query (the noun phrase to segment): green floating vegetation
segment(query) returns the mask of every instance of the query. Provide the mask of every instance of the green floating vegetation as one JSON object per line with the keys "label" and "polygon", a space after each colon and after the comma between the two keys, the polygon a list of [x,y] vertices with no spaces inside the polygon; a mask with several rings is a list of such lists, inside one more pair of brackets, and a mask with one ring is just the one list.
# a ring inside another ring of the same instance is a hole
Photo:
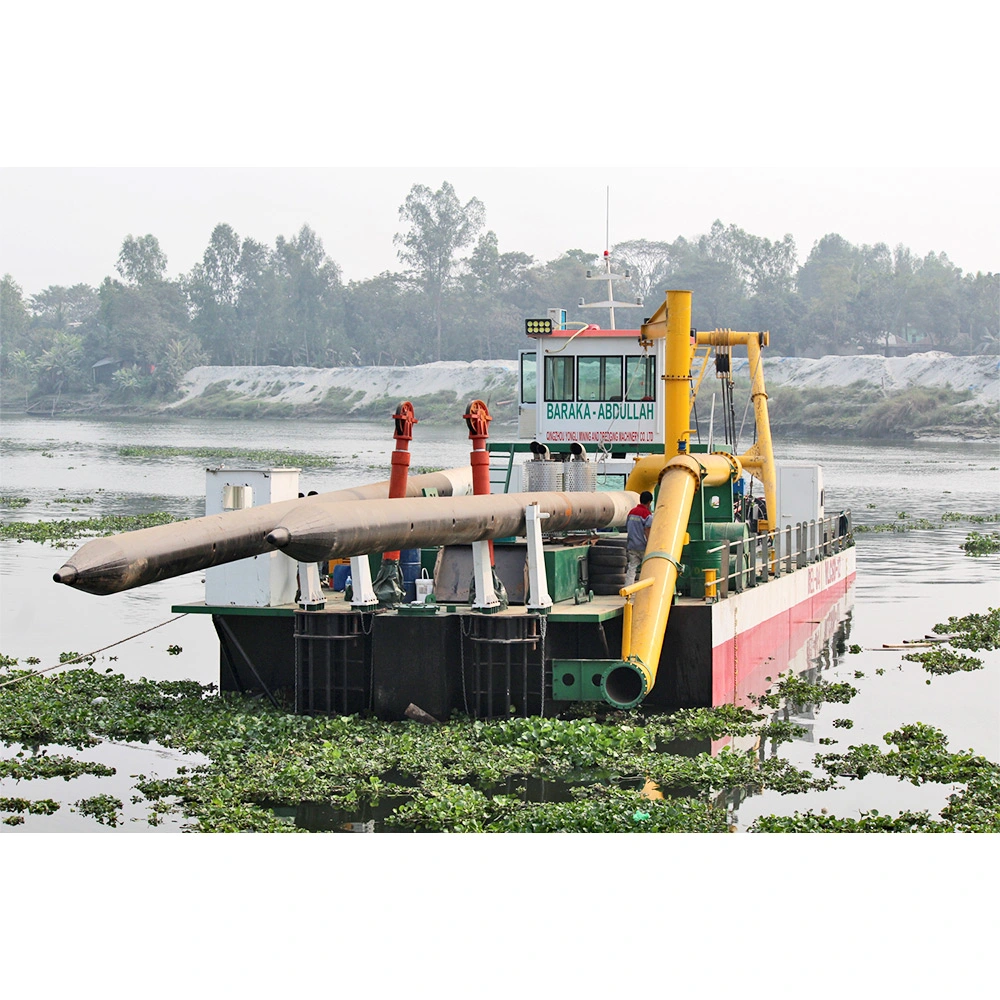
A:
{"label": "green floating vegetation", "polygon": [[803,676],[790,674],[779,679],[773,690],[769,690],[765,695],[750,699],[756,704],[770,708],[778,708],[783,701],[799,707],[812,705],[817,706],[828,702],[845,704],[851,701],[858,693],[858,689],[846,682],[831,683],[821,679],[815,682],[811,682]]}
{"label": "green floating vegetation", "polygon": [[574,790],[572,800],[563,802],[526,803],[510,795],[489,796],[468,785],[455,786],[446,784],[397,808],[386,820],[387,828],[407,830],[418,829],[429,832],[485,832],[530,833],[595,832],[608,833],[725,832],[729,829],[725,811],[705,802],[692,799],[647,799],[638,792],[602,785],[583,790]]}
{"label": "green floating vegetation", "polygon": [[81,761],[67,755],[50,755],[43,753],[38,755],[26,757],[20,754],[10,759],[0,759],[0,778],[12,778],[17,781],[44,778],[61,777],[67,781],[85,774],[97,776],[113,776],[116,772],[115,768],[100,763]]}
{"label": "green floating vegetation", "polygon": [[52,799],[32,800],[22,798],[0,797],[0,812],[15,813],[24,813],[46,815],[50,815],[58,811],[61,805]]}
{"label": "green floating vegetation", "polygon": [[140,515],[109,515],[83,520],[63,520],[0,524],[0,538],[20,541],[32,541],[51,544],[57,547],[64,547],[67,540],[115,534],[169,523],[182,519],[165,512],[152,512]]}
{"label": "green floating vegetation", "polygon": [[226,461],[234,459],[271,466],[324,467],[334,465],[332,457],[306,453],[269,449],[259,449],[196,447],[178,447],[154,445],[148,446],[140,446],[131,445],[117,448],[118,455],[124,457],[149,458],[190,457]]}
{"label": "green floating vegetation", "polygon": [[[155,824],[172,814],[182,818],[189,829],[204,831],[295,830],[286,813],[309,803],[350,812],[380,808],[386,828],[417,830],[551,831],[726,831],[726,807],[717,803],[720,792],[735,787],[793,792],[831,787],[834,779],[796,768],[783,759],[736,751],[671,753],[664,748],[681,740],[701,740],[755,730],[776,741],[794,737],[800,730],[731,706],[647,717],[635,712],[609,712],[603,722],[591,717],[506,719],[488,722],[460,719],[435,727],[410,722],[388,723],[354,717],[296,716],[247,697],[215,694],[214,688],[190,682],[131,681],[82,667],[54,678],[11,672],[22,681],[0,689],[0,741],[25,745],[93,746],[104,740],[149,742],[206,756],[209,761],[166,778],[135,776],[136,801],[149,803],[149,821]],[[519,791],[528,777],[573,789],[570,802],[532,801]],[[648,781],[656,792],[651,799],[642,793]],[[101,815],[110,823],[113,803]]]}
{"label": "green floating vegetation", "polygon": [[942,526],[925,518],[912,519],[905,517],[892,522],[883,522],[869,525],[861,524],[854,524],[853,529],[854,533],[900,533],[915,530],[935,530]]}
{"label": "green floating vegetation", "polygon": [[[992,523],[1000,521],[1000,511],[986,514],[979,514],[956,512],[946,512],[941,515],[941,522],[937,523],[926,518],[911,518],[906,511],[898,511],[896,521],[868,524],[855,524],[852,529],[856,533],[871,533],[904,532],[914,530],[935,530],[943,527],[948,523],[963,521],[971,523]],[[876,505],[866,505],[871,508]]]}
{"label": "green floating vegetation", "polygon": [[815,759],[817,765],[840,778],[859,779],[870,773],[892,776],[918,785],[926,783],[957,784],[965,787],[950,796],[938,819],[931,819],[927,812],[904,812],[895,817],[880,816],[876,810],[865,813],[858,820],[808,813],[788,817],[774,816],[760,817],[750,828],[750,832],[1000,832],[1000,765],[970,751],[948,752],[948,738],[939,730],[921,723],[907,724],[884,736],[884,741],[898,749],[885,753],[877,746],[869,744],[850,748],[846,754],[818,754]]}
{"label": "green floating vegetation", "polygon": [[100,824],[114,827],[121,824],[120,812],[124,806],[121,800],[110,795],[102,794],[79,800],[73,804],[80,814],[93,817]]}
{"label": "green floating vegetation", "polygon": [[967,535],[962,547],[967,554],[975,556],[1000,552],[1000,532],[994,532],[987,534],[972,531]]}
{"label": "green floating vegetation", "polygon": [[67,449],[85,447],[79,442],[73,442],[57,441],[50,439],[45,442],[39,443],[4,438],[0,440],[0,453],[23,452],[27,451],[49,453],[52,448],[58,446]]}
{"label": "green floating vegetation", "polygon": [[862,811],[859,820],[851,817],[842,818],[831,815],[819,814],[809,810],[804,813],[795,812],[792,816],[769,815],[757,818],[748,830],[752,833],[908,833],[954,832],[954,825],[931,819],[928,812],[903,812],[894,817],[880,815],[877,809],[867,811]]}
{"label": "green floating vegetation", "polygon": [[30,503],[30,498],[24,497],[18,497],[7,495],[0,495],[0,506],[12,509],[22,508]]}
{"label": "green floating vegetation", "polygon": [[950,616],[946,622],[935,625],[932,630],[935,634],[950,635],[949,642],[956,647],[972,650],[994,650],[1000,648],[1000,608],[988,608],[986,614],[972,613],[962,616]]}
{"label": "green floating vegetation", "polygon": [[971,613],[964,616],[950,616],[946,622],[937,624],[932,628],[932,632],[937,635],[948,636],[948,643],[954,647],[977,651],[982,649],[989,650],[1000,648],[1000,608],[988,608],[986,613]]}
{"label": "green floating vegetation", "polygon": [[927,672],[936,675],[945,675],[982,669],[983,665],[981,659],[941,648],[937,648],[932,650],[905,654],[902,659],[920,663]]}
{"label": "green floating vegetation", "polygon": [[991,523],[1000,521],[1000,512],[985,514],[976,514],[956,512],[945,512],[941,518],[942,522],[948,522],[967,521],[971,523]]}
{"label": "green floating vegetation", "polygon": [[956,649],[966,649],[972,651],[1000,649],[1000,609],[988,608],[985,613],[971,613],[961,617],[952,616],[946,622],[933,625],[933,634],[944,636],[946,641],[930,650],[904,654],[903,660],[920,663],[927,672],[936,675],[945,675],[982,669],[983,663],[979,658],[958,653]]}
{"label": "green floating vegetation", "polygon": [[[0,688],[0,742],[25,746],[95,746],[103,741],[156,743],[180,752],[201,754],[206,762],[178,768],[172,777],[133,775],[134,805],[146,804],[147,822],[154,827],[171,817],[188,830],[301,832],[294,819],[319,812],[332,817],[375,817],[384,829],[420,832],[723,832],[730,829],[724,793],[734,790],[791,794],[837,788],[839,782],[878,773],[917,783],[938,782],[961,786],[936,819],[916,812],[881,818],[874,810],[857,820],[818,815],[760,817],[752,831],[813,830],[901,831],[911,829],[1000,832],[1000,767],[970,752],[951,753],[942,732],[917,722],[885,735],[891,751],[868,745],[815,755],[813,770],[763,751],[764,740],[778,744],[804,735],[802,726],[743,708],[686,709],[669,715],[609,710],[594,718],[594,707],[580,705],[563,718],[454,719],[438,727],[349,716],[299,716],[251,697],[226,694],[191,681],[128,681],[124,676],[80,668],[52,677],[10,668],[5,678],[19,681]],[[781,677],[760,705],[848,703],[858,692],[852,685],[789,675]],[[970,649],[1000,644],[1000,613],[991,608],[985,615],[968,615],[934,627]],[[21,777],[109,773],[64,756],[37,753],[8,762],[9,774]],[[107,826],[121,824],[122,801],[106,794],[76,801],[75,809]],[[745,736],[755,745],[748,753],[728,746],[713,755],[704,749],[709,740]],[[850,719],[834,719],[837,729],[851,729]],[[542,795],[527,789],[552,787]]]}

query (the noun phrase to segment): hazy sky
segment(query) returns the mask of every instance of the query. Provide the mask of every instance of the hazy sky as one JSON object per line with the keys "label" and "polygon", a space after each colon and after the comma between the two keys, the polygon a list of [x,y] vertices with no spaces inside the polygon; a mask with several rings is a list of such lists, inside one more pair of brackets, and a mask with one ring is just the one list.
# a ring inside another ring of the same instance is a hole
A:
{"label": "hazy sky", "polygon": [[919,254],[943,250],[964,270],[1000,270],[1000,211],[991,44],[997,15],[957,3],[932,18],[911,5],[843,3],[820,10],[798,4],[716,5],[704,11],[638,4],[610,19],[607,4],[538,5],[512,0],[502,21],[477,22],[463,3],[428,3],[379,17],[301,6],[177,4],[169,21],[120,2],[62,9],[57,19],[32,11],[13,12],[11,39],[29,37],[39,44],[8,46],[1,72],[7,94],[0,188],[0,273],[10,272],[28,295],[51,284],[98,283],[113,267],[124,235],[155,234],[175,276],[195,265],[219,221],[269,244],[309,223],[350,280],[401,267],[391,239],[400,228],[398,211],[412,183],[453,183],[461,199],[479,197],[502,250],[523,250],[544,261],[569,248],[604,249],[606,188],[610,187],[610,243],[638,237],[665,240],[704,233],[716,218],[775,240],[791,232],[803,261],[815,240],[832,231],[855,243],[903,243]]}

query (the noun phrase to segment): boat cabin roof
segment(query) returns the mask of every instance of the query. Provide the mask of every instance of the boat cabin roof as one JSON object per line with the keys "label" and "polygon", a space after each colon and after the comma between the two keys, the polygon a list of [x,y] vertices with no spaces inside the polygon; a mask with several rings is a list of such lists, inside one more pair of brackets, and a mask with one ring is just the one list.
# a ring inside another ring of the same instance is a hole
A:
{"label": "boat cabin roof", "polygon": [[528,338],[536,341],[558,339],[567,339],[574,337],[624,338],[635,340],[639,338],[641,331],[637,329],[617,329],[613,330],[603,329],[595,325],[591,325],[582,329],[571,329],[565,330],[554,327],[550,334],[527,334]]}

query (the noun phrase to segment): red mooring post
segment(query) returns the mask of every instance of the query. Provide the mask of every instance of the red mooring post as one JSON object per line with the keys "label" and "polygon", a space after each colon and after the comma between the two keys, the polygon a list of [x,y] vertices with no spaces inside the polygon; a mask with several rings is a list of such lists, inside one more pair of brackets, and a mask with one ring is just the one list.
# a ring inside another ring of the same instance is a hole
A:
{"label": "red mooring post", "polygon": [[[489,458],[486,443],[488,436],[488,425],[492,418],[485,403],[478,399],[470,402],[464,417],[469,430],[469,436],[472,446],[470,461],[472,472],[473,493],[477,495],[490,494]],[[493,541],[489,540],[490,565],[495,567]]]}
{"label": "red mooring post", "polygon": [[[388,499],[406,497],[409,464],[410,460],[409,445],[412,438],[412,428],[417,422],[412,404],[408,401],[402,401],[393,416],[394,424],[394,438],[396,445],[391,457],[391,468],[388,495]],[[400,560],[400,550],[383,552],[383,559]]]}

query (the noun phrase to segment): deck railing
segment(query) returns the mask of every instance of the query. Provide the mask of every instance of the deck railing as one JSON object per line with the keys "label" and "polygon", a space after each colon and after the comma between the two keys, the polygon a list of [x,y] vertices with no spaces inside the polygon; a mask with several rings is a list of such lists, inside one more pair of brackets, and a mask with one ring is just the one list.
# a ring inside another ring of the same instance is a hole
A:
{"label": "deck railing", "polygon": [[[725,540],[706,554],[721,553],[720,561],[721,571],[717,578],[717,593],[719,598],[726,599],[731,591],[738,593],[749,587],[758,586],[793,570],[802,568],[843,550],[853,543],[851,511],[845,511],[817,520],[796,523],[785,528],[753,535],[747,540]],[[734,561],[735,569],[729,570]]]}

